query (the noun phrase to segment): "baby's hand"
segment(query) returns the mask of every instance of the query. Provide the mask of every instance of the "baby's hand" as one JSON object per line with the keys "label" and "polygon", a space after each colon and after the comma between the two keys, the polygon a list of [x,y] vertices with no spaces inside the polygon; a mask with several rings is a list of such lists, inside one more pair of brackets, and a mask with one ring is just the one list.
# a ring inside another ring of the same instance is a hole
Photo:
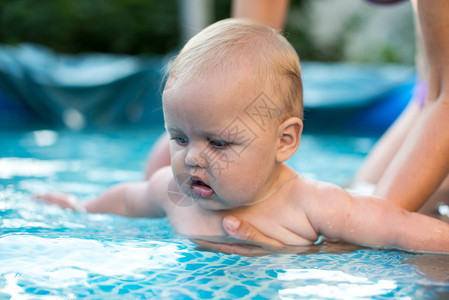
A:
{"label": "baby's hand", "polygon": [[78,200],[77,197],[71,194],[63,193],[58,193],[56,194],[36,194],[32,196],[33,201],[40,202],[42,201],[49,204],[55,204],[63,208],[68,208],[73,210],[76,211],[85,213],[86,209],[83,203]]}

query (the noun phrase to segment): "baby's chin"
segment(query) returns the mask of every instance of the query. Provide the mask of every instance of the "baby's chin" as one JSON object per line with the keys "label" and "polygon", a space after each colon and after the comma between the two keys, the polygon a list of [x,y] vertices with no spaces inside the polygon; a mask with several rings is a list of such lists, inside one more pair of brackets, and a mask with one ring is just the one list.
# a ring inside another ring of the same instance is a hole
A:
{"label": "baby's chin", "polygon": [[231,204],[226,204],[218,200],[211,198],[199,198],[195,200],[197,200],[199,205],[203,208],[207,210],[218,211],[230,210],[241,206],[240,204],[230,205]]}

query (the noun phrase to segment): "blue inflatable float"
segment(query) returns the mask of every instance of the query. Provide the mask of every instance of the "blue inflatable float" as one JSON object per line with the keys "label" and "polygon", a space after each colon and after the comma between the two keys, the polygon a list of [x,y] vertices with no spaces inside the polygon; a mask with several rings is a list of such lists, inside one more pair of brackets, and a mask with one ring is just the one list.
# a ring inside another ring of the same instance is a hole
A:
{"label": "blue inflatable float", "polygon": [[[138,56],[95,54],[65,55],[57,54],[47,48],[38,45],[25,44],[18,46],[0,46],[0,127],[20,126],[25,123],[43,123],[49,126],[65,126],[76,129],[92,126],[97,127],[108,126],[112,124],[129,124],[162,126],[161,95],[161,82],[163,78],[163,70],[170,56]],[[324,63],[302,62],[304,88],[305,122],[305,129],[356,129],[381,131],[385,130],[404,108],[410,99],[414,81],[414,71],[412,67],[391,65],[374,66],[340,63]]]}
{"label": "blue inflatable float", "polygon": [[400,65],[382,65],[378,66],[370,65],[343,63],[321,63],[303,62],[302,66],[304,90],[305,120],[305,125],[315,129],[329,129],[366,131],[381,133],[394,121],[403,110],[411,99],[415,82],[415,72],[413,67]]}

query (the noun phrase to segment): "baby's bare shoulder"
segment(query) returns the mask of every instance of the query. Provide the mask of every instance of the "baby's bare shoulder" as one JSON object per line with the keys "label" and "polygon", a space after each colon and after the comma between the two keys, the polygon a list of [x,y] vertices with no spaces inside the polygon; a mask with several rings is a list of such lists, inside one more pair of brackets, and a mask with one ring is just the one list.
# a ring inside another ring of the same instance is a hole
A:
{"label": "baby's bare shoulder", "polygon": [[326,200],[330,198],[339,197],[346,197],[349,195],[348,192],[341,187],[335,184],[327,182],[320,181],[316,183],[317,194],[318,200]]}
{"label": "baby's bare shoulder", "polygon": [[328,217],[328,214],[333,214],[345,209],[351,204],[352,199],[348,192],[342,188],[332,183],[312,180],[308,181],[308,193],[302,202],[303,209],[308,218],[312,220],[320,219],[324,217]]}
{"label": "baby's bare shoulder", "polygon": [[304,205],[321,205],[325,202],[331,201],[335,201],[336,198],[345,198],[349,196],[348,192],[342,188],[335,184],[327,182],[304,178],[296,187],[296,192],[297,196],[296,199]]}
{"label": "baby's bare shoulder", "polygon": [[168,186],[170,182],[175,180],[174,179],[173,174],[170,166],[166,167],[164,167],[158,170],[148,179],[147,180],[149,188],[154,192],[166,192]]}
{"label": "baby's bare shoulder", "polygon": [[149,181],[153,181],[155,180],[160,181],[165,179],[166,180],[170,178],[173,178],[173,175],[172,170],[170,166],[166,166],[157,170],[148,180]]}
{"label": "baby's bare shoulder", "polygon": [[153,199],[153,202],[157,203],[161,207],[167,209],[165,202],[167,201],[169,188],[172,181],[176,184],[172,172],[171,167],[163,167],[155,172],[147,181],[147,193],[150,199]]}

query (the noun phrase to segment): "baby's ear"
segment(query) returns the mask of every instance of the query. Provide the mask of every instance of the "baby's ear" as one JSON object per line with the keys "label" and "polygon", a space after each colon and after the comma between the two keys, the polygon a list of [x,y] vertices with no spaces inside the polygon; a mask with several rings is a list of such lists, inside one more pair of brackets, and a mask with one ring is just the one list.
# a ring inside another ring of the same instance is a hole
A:
{"label": "baby's ear", "polygon": [[302,120],[296,117],[290,117],[279,125],[278,132],[278,141],[279,143],[276,155],[276,160],[281,163],[289,159],[297,150],[299,146],[301,134],[302,134],[303,124]]}

